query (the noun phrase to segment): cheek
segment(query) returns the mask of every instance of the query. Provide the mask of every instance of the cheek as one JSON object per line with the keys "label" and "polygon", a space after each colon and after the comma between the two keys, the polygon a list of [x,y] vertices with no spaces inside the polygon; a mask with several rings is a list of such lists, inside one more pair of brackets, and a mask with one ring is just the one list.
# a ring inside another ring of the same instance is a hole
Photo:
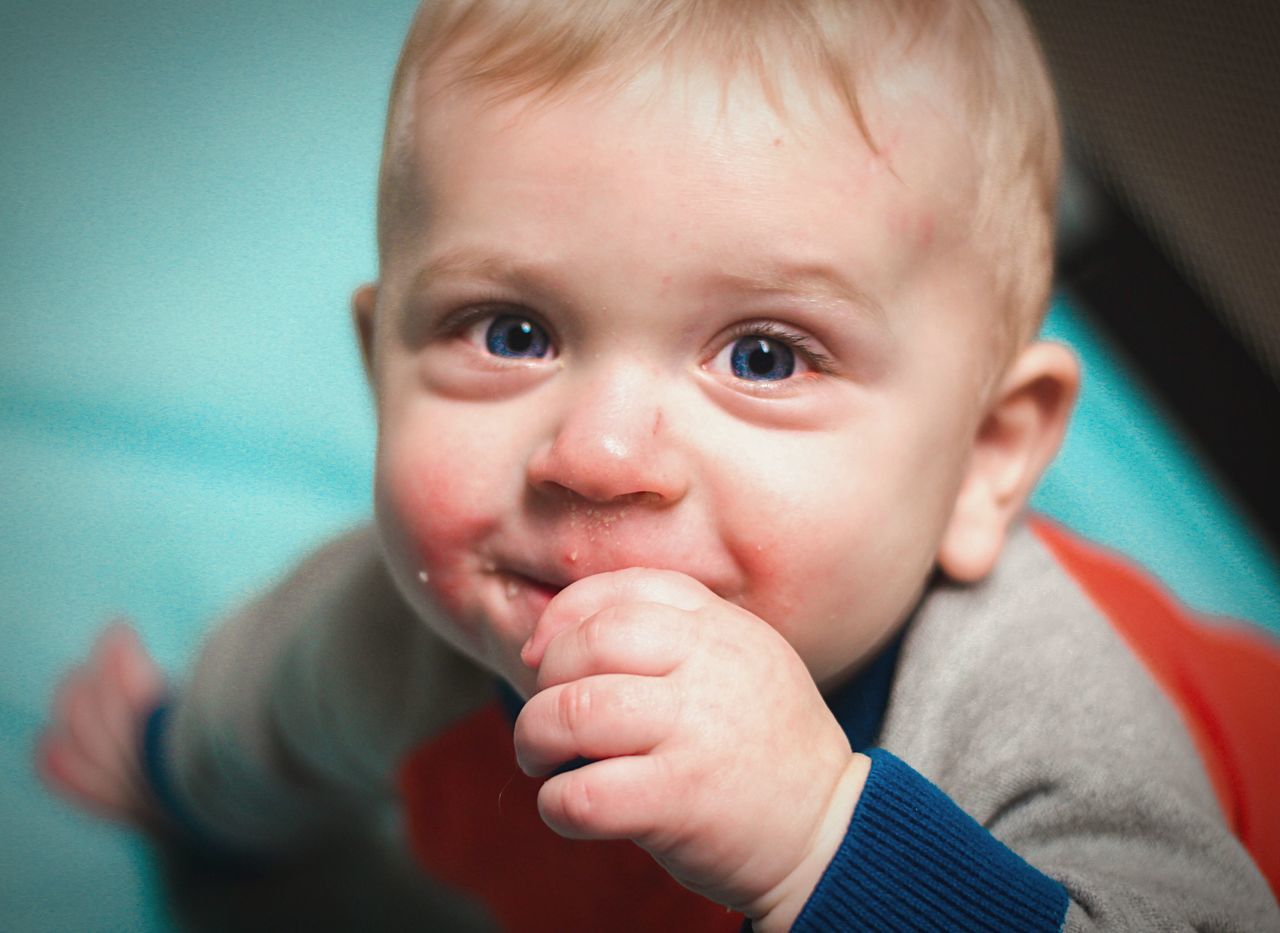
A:
{"label": "cheek", "polygon": [[798,471],[789,457],[785,463],[759,464],[750,477],[739,474],[721,485],[729,491],[715,509],[721,523],[721,539],[727,543],[748,585],[742,599],[745,606],[790,638],[790,630],[815,602],[818,595],[832,588],[832,579],[822,579],[835,553],[849,550],[848,528],[834,519],[843,504],[841,495],[832,495],[826,476],[813,469]]}
{"label": "cheek", "polygon": [[429,431],[398,431],[379,441],[375,494],[379,525],[390,558],[404,581],[419,587],[424,572],[431,590],[449,609],[461,609],[463,572],[475,566],[477,553],[497,523],[502,487],[493,465],[496,459],[479,456],[456,442],[440,443],[440,436],[449,434],[437,426]]}
{"label": "cheek", "polygon": [[766,475],[753,476],[755,494],[723,502],[721,512],[735,517],[723,527],[724,540],[731,541],[736,561],[750,582],[740,602],[779,631],[798,652],[821,683],[861,660],[911,608],[932,565],[935,516],[921,502],[929,493],[899,478],[896,458],[887,466],[871,453],[869,436],[856,452],[840,445],[798,451]]}

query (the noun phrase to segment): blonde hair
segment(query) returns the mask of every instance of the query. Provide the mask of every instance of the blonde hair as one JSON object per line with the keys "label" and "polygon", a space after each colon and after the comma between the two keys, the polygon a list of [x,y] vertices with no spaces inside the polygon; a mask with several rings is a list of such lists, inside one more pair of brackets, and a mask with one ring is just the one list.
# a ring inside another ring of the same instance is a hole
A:
{"label": "blonde hair", "polygon": [[753,74],[771,103],[781,106],[776,76],[786,70],[823,79],[875,149],[860,100],[860,80],[894,48],[927,65],[952,91],[978,163],[978,186],[970,236],[992,263],[998,294],[1011,313],[1000,314],[998,340],[1011,351],[1035,333],[1048,300],[1061,143],[1054,94],[1034,32],[1016,0],[424,0],[414,17],[393,78],[378,193],[378,252],[384,266],[400,221],[411,221],[419,206],[412,159],[413,91],[424,68],[449,56],[450,75],[455,81],[483,85],[502,98],[624,83],[648,64],[710,63],[727,78],[745,72]]}

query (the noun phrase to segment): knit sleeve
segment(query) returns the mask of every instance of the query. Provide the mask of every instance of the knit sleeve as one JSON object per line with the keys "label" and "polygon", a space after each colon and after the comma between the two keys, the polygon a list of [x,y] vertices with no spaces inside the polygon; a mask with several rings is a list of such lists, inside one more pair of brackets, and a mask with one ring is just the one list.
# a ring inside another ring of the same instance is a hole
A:
{"label": "knit sleeve", "polygon": [[154,738],[163,751],[153,769],[164,776],[187,824],[202,828],[208,842],[235,850],[265,853],[293,848],[304,840],[369,818],[372,801],[394,795],[394,771],[407,750],[470,709],[493,698],[490,679],[448,647],[409,611],[386,573],[373,532],[366,527],[329,543],[264,595],[216,628],[198,655],[193,672],[176,695],[163,735]]}
{"label": "knit sleeve", "polygon": [[1051,931],[1061,929],[1069,901],[1064,886],[1035,869],[981,826],[924,777],[887,751],[873,748],[871,771],[843,842],[792,929],[796,931],[831,931],[857,928],[902,930],[981,929],[1016,931]]}

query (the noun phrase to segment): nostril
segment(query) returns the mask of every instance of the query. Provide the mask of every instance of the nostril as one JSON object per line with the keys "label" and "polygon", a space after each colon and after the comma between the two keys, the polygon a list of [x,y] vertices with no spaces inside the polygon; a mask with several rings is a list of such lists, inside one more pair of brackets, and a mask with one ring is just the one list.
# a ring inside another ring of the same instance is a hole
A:
{"label": "nostril", "polygon": [[659,506],[668,501],[668,497],[657,491],[640,491],[611,494],[606,490],[593,491],[586,489],[582,483],[564,483],[553,481],[547,481],[538,485],[540,489],[558,499],[568,501],[593,503],[599,506],[631,506],[654,507]]}
{"label": "nostril", "polygon": [[641,491],[621,495],[614,498],[611,502],[622,505],[659,505],[664,501],[664,497],[659,493],[651,491]]}

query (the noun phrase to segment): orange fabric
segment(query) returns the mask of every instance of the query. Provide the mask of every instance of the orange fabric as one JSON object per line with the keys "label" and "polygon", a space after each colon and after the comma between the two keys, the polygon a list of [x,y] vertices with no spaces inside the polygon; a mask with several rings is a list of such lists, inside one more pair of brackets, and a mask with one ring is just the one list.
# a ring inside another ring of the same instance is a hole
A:
{"label": "orange fabric", "polygon": [[678,885],[649,855],[629,842],[568,841],[546,828],[537,812],[536,799],[540,782],[521,773],[514,758],[511,724],[497,700],[413,753],[399,772],[399,785],[405,803],[408,833],[415,855],[431,877],[487,906],[502,928],[513,933],[562,933],[575,930],[646,931],[661,930],[738,931],[744,919]]}
{"label": "orange fabric", "polygon": [[1132,565],[1044,519],[1032,519],[1033,530],[1111,622],[1179,710],[1199,750],[1230,825],[1280,897],[1280,643],[1255,628],[1199,621]]}

